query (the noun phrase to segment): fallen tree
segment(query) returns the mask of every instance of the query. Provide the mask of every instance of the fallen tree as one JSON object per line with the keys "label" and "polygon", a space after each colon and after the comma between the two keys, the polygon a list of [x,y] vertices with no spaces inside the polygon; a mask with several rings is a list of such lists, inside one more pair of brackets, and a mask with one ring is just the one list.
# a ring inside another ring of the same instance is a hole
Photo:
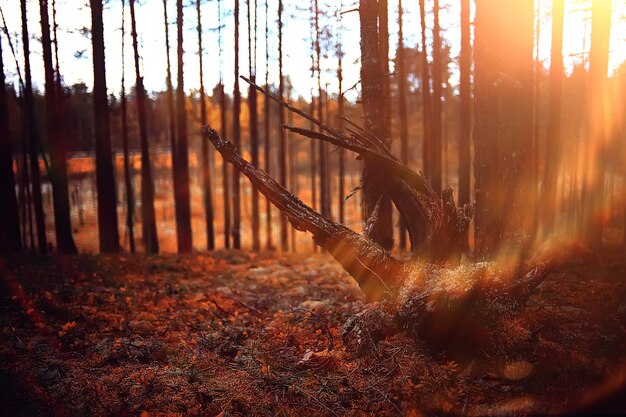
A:
{"label": "fallen tree", "polygon": [[356,153],[374,169],[385,174],[385,191],[397,208],[408,231],[411,244],[411,256],[404,260],[392,256],[368,236],[371,225],[375,223],[378,210],[374,210],[367,222],[363,233],[359,233],[316,212],[279,184],[265,172],[255,168],[241,157],[235,146],[208,126],[203,128],[204,135],[224,158],[249,179],[287,218],[296,230],[310,232],[316,244],[328,251],[356,281],[370,302],[381,301],[346,323],[346,341],[353,338],[359,348],[385,336],[394,325],[426,341],[435,348],[442,348],[452,341],[461,339],[478,344],[503,331],[498,325],[503,319],[512,317],[553,269],[564,261],[563,256],[555,256],[559,251],[545,251],[528,262],[504,267],[491,262],[458,267],[471,214],[470,207],[456,208],[451,189],[446,189],[439,195],[433,191],[425,177],[403,165],[380,140],[349,121],[348,135],[329,127],[256,86],[259,90],[290,110],[299,114],[318,126],[320,132],[289,126],[283,127],[314,140],[321,140]]}

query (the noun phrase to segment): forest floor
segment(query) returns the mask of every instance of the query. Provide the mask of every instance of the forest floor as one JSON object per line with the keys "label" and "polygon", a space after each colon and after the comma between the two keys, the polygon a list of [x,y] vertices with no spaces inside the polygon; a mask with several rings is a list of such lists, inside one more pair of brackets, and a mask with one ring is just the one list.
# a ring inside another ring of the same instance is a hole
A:
{"label": "forest floor", "polygon": [[598,264],[553,273],[521,313],[536,326],[532,341],[512,352],[484,352],[466,361],[428,352],[421,343],[400,333],[378,343],[375,350],[361,356],[345,349],[341,339],[341,326],[349,317],[364,308],[364,298],[356,284],[328,255],[249,254],[237,251],[217,251],[210,255],[144,257],[87,255],[43,259],[23,256],[0,261],[0,410],[2,415],[30,416],[51,415],[65,416],[282,415],[392,415],[423,416],[435,414],[518,415],[581,411],[592,402],[595,410],[626,410],[624,385],[626,370],[626,257],[604,255]]}

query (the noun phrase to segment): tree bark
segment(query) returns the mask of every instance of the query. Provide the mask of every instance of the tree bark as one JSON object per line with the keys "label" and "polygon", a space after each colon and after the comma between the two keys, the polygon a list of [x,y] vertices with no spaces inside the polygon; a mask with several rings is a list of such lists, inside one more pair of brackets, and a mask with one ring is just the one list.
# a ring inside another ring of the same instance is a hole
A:
{"label": "tree bark", "polygon": [[[269,96],[264,96],[264,152],[265,170],[269,175],[271,172],[271,151],[270,134],[271,112],[271,105]],[[269,90],[269,32],[268,17],[269,7],[268,0],[265,0],[265,88]],[[273,249],[272,238],[271,203],[269,199],[266,197],[266,249]]]}
{"label": "tree bark", "polygon": [[[285,117],[284,110],[281,106],[279,110],[279,153],[278,157],[280,184],[285,187],[287,183],[286,149],[285,136],[284,128],[283,130],[282,127],[285,123]],[[283,61],[283,4],[283,0],[278,0],[278,15],[279,69],[279,80],[278,95],[282,101],[284,92]],[[281,216],[280,233],[281,250],[286,252],[288,248],[287,220],[285,216]]]}
{"label": "tree bark", "polygon": [[45,82],[46,118],[48,139],[50,154],[50,177],[53,195],[53,207],[55,222],[55,230],[58,252],[62,254],[76,254],[77,250],[73,239],[70,212],[65,140],[60,124],[61,118],[58,96],[59,92],[56,85],[52,57],[52,48],[47,0],[39,0],[40,16]]}
{"label": "tree bark", "polygon": [[176,179],[179,183],[178,192],[175,197],[176,218],[177,230],[177,244],[179,253],[190,253],[192,249],[192,242],[191,219],[188,151],[187,118],[185,99],[184,84],[183,43],[183,11],[182,0],[177,0],[177,45],[177,74],[176,104],[177,112],[177,149],[176,154],[178,160],[176,172]]}
{"label": "tree bark", "polygon": [[[405,58],[403,32],[403,15],[402,0],[398,0],[398,49],[396,63],[397,61],[398,97],[398,114],[400,130],[400,158],[402,163],[408,167],[408,131],[407,118],[406,95],[406,87]],[[399,242],[400,249],[405,250],[407,245],[406,234],[406,229],[402,220],[400,221]]]}
{"label": "tree bark", "polygon": [[434,18],[433,35],[433,51],[432,56],[433,60],[432,75],[432,84],[433,94],[432,98],[431,137],[430,149],[431,153],[430,157],[431,169],[430,175],[427,175],[436,193],[442,191],[442,99],[443,95],[442,88],[442,49],[441,32],[439,22],[439,0],[434,0],[433,11]]}
{"label": "tree bark", "polygon": [[[361,26],[361,72],[362,100],[364,115],[364,127],[388,147],[390,143],[389,136],[385,123],[383,80],[384,76],[379,55],[378,6],[376,0],[361,0],[359,10]],[[369,237],[387,250],[393,248],[393,231],[391,221],[391,202],[385,192],[385,184],[381,181],[382,176],[365,162],[361,180],[363,192],[363,206],[364,218],[370,223],[370,218],[374,221],[369,228]],[[379,206],[377,215],[373,217],[377,205]]]}
{"label": "tree bark", "polygon": [[111,144],[108,101],[106,84],[105,61],[102,10],[102,0],[90,0],[91,8],[94,81],[93,95],[94,109],[94,122],[96,153],[96,170],[98,213],[98,223],[100,250],[104,253],[119,253],[119,245],[118,222],[116,206],[115,179],[113,164],[113,157]]}
{"label": "tree bark", "polygon": [[[39,157],[38,157],[40,142],[40,138],[35,115],[30,60],[30,40],[29,36],[26,4],[26,0],[21,0],[22,41],[24,56],[24,76],[25,80],[24,93],[24,103],[26,127],[25,134],[27,137],[27,143],[30,167],[30,174],[32,194],[31,194],[34,211],[37,239],[38,250],[41,255],[47,255],[48,249],[46,234],[45,217],[41,189],[41,175],[39,167]],[[32,225],[30,231],[32,234]]]}
{"label": "tree bark", "polygon": [[583,185],[583,193],[585,197],[583,205],[583,233],[586,243],[597,250],[602,246],[604,207],[604,188],[606,157],[608,146],[607,131],[605,125],[605,102],[606,96],[610,32],[611,28],[611,18],[612,0],[592,0],[592,26],[589,69],[589,98],[588,105],[589,129],[590,137],[586,145],[588,153],[587,159],[588,163],[586,181]]}
{"label": "tree bark", "polygon": [[422,152],[423,170],[427,177],[430,178],[432,169],[431,154],[431,124],[432,102],[430,90],[430,74],[426,38],[425,7],[425,0],[419,0],[421,35],[421,70],[422,126],[423,130],[422,137]]}
{"label": "tree bark", "polygon": [[17,251],[22,248],[22,244],[19,225],[20,225],[19,213],[15,191],[15,180],[13,168],[13,152],[9,127],[9,121],[7,103],[4,69],[2,54],[2,45],[0,40],[0,213],[2,213],[0,220],[0,253],[5,253]]}
{"label": "tree bark", "polygon": [[[234,74],[235,78],[234,82],[233,101],[233,142],[239,153],[241,147],[240,116],[240,111],[241,101],[239,85],[239,0],[235,0],[234,13],[234,23],[235,27],[234,34],[235,51],[234,64]],[[240,235],[241,212],[240,193],[240,176],[238,170],[233,170],[232,182],[233,200],[233,222],[231,231],[233,242],[233,247],[239,250],[241,246]]]}
{"label": "tree bark", "polygon": [[458,202],[461,207],[471,202],[470,181],[471,162],[470,149],[472,128],[471,119],[471,59],[472,54],[471,50],[470,33],[470,4],[469,0],[461,0],[461,49],[459,63],[460,61],[460,111],[458,152],[459,162],[459,177]]}
{"label": "tree bark", "polygon": [[134,4],[135,0],[129,0],[131,19],[131,30],[133,45],[136,86],[136,92],[137,114],[141,154],[141,196],[142,218],[142,237],[145,253],[151,255],[159,252],[154,203],[154,189],[147,134],[147,125],[145,105],[145,91],[140,71],[139,55]]}
{"label": "tree bark", "polygon": [[124,180],[126,196],[126,223],[129,240],[129,249],[133,255],[136,251],[134,229],[134,218],[135,200],[131,177],[131,168],[129,151],[128,130],[127,103],[127,99],[125,89],[125,61],[124,57],[125,49],[125,0],[122,0],[122,7],[122,66],[121,89],[121,127],[122,141],[124,160]]}
{"label": "tree bark", "polygon": [[531,175],[533,81],[533,24],[534,10],[532,2],[517,2],[504,4],[481,0],[476,3],[475,60],[475,127],[474,134],[475,156],[475,183],[476,201],[475,216],[477,257],[481,259],[493,257],[504,251],[515,258],[520,256],[528,243],[531,232],[533,206],[524,198],[530,193]]}
{"label": "tree bark", "polygon": [[[214,237],[213,211],[212,196],[212,191],[213,187],[211,177],[211,161],[207,141],[202,141],[201,147],[202,163],[203,194],[207,248],[209,250],[213,250],[215,246]],[[198,46],[200,83],[200,99],[201,123],[203,126],[207,124],[207,117],[206,98],[203,77],[203,58],[202,35],[201,12],[201,0],[196,0],[197,18]]]}
{"label": "tree bark", "polygon": [[[248,106],[250,114],[249,127],[250,148],[252,164],[255,168],[259,167],[258,121],[256,89],[250,87],[248,93]],[[248,42],[249,74],[252,82],[256,82],[256,0],[254,3],[254,38],[255,42],[252,46],[251,27],[251,0],[247,0],[248,34]],[[259,195],[257,187],[253,184],[252,189],[252,249],[257,252],[260,248],[259,224],[260,220],[259,211]],[[254,59],[251,58],[254,54]]]}
{"label": "tree bark", "polygon": [[549,118],[546,144],[544,184],[542,195],[544,201],[543,220],[543,229],[544,235],[549,235],[554,229],[556,215],[558,174],[561,160],[560,154],[561,132],[561,105],[563,70],[563,57],[562,53],[563,39],[564,0],[552,0],[552,34],[550,78]]}

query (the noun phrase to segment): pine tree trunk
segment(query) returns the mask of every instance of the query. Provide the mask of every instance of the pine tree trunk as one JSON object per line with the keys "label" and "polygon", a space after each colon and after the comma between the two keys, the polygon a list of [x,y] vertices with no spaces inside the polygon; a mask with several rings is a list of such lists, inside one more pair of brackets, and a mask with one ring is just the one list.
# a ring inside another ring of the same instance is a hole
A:
{"label": "pine tree trunk", "polygon": [[432,85],[433,93],[432,100],[431,135],[432,133],[430,146],[431,154],[431,172],[429,178],[436,193],[442,191],[442,69],[442,49],[441,32],[439,22],[439,0],[434,0],[433,11],[434,18],[433,35],[433,52]]}
{"label": "pine tree trunk", "polygon": [[588,161],[587,180],[584,184],[583,223],[583,232],[586,243],[593,248],[598,249],[602,246],[604,207],[604,189],[606,158],[605,154],[608,150],[607,130],[604,125],[605,115],[605,102],[606,96],[610,32],[611,28],[611,18],[612,0],[592,0],[592,26],[589,71],[589,93],[588,110],[589,124]]}
{"label": "pine tree trunk", "polygon": [[137,114],[141,154],[141,196],[142,218],[142,235],[144,246],[145,254],[155,254],[159,252],[154,203],[154,189],[147,134],[147,125],[145,105],[145,90],[143,84],[143,79],[140,74],[140,67],[135,14],[134,0],[129,0],[131,19],[131,32],[133,45],[135,74],[136,78],[136,92]]}
{"label": "pine tree trunk", "polygon": [[[284,129],[281,128],[285,123],[285,117],[284,110],[281,106],[279,110],[279,156],[278,154],[279,170],[280,183],[283,187],[287,185],[286,147],[286,141]],[[278,13],[279,69],[279,81],[278,96],[282,101],[284,94],[283,63],[283,0],[279,0],[278,5]],[[287,221],[286,217],[281,215],[280,233],[281,251],[288,251],[288,244]]]}
{"label": "pine tree trunk", "polygon": [[[407,117],[406,94],[407,85],[406,84],[405,59],[403,33],[403,15],[402,0],[398,0],[398,50],[396,59],[397,63],[398,95],[398,114],[400,130],[400,160],[405,166],[409,166],[408,155],[408,132]],[[406,229],[402,220],[400,220],[399,247],[404,250],[407,248]]]}
{"label": "pine tree trunk", "polygon": [[[24,67],[25,87],[24,94],[25,120],[26,124],[25,135],[27,135],[27,145],[29,157],[31,186],[32,194],[31,194],[35,220],[38,250],[41,255],[46,255],[48,252],[46,233],[45,218],[41,188],[41,175],[39,167],[39,156],[40,138],[35,115],[30,60],[30,42],[27,19],[26,0],[21,0],[22,37],[22,41],[24,56]],[[31,223],[30,231],[32,235],[32,223]]]}
{"label": "pine tree trunk", "polygon": [[0,38],[0,213],[2,213],[0,220],[0,253],[4,253],[18,251],[22,246],[19,226],[20,222],[16,195],[15,192],[15,181],[13,167],[13,156],[7,104],[6,90],[1,40]]}
{"label": "pine tree trunk", "polygon": [[47,132],[50,154],[50,177],[53,195],[53,207],[55,222],[55,229],[58,252],[62,254],[75,254],[77,251],[72,234],[69,199],[67,168],[65,145],[65,139],[60,124],[59,104],[57,98],[58,90],[55,84],[50,29],[47,0],[39,0],[43,57],[45,77],[45,88]]}
{"label": "pine tree trunk", "polygon": [[460,207],[470,203],[471,194],[470,189],[470,177],[471,165],[470,149],[472,129],[471,120],[471,85],[470,81],[471,71],[471,54],[470,31],[470,4],[469,0],[461,0],[461,49],[459,63],[460,61],[460,102],[459,141],[458,146],[459,168],[458,203]]}
{"label": "pine tree trunk", "polygon": [[543,227],[544,235],[550,234],[554,229],[557,200],[557,182],[561,158],[560,154],[561,130],[561,104],[563,69],[563,57],[562,53],[563,41],[564,0],[552,0],[552,34],[550,78],[549,116],[545,160],[545,173],[542,197],[544,201],[543,220]]}
{"label": "pine tree trunk", "polygon": [[125,89],[125,36],[125,0],[123,0],[122,5],[122,67],[121,90],[121,130],[124,161],[124,180],[126,196],[126,223],[129,240],[129,248],[132,255],[136,252],[134,228],[134,218],[135,200],[131,177],[131,168],[129,151],[128,128],[127,105],[127,99]]}
{"label": "pine tree trunk", "polygon": [[[225,160],[223,160],[222,175],[223,197],[224,209],[223,213],[224,217],[224,245],[226,249],[230,248],[231,218],[231,214],[230,205],[231,201],[230,196],[229,172],[228,165]],[[227,134],[227,103],[225,89],[223,83],[220,83],[220,118],[221,134],[225,137]]]}
{"label": "pine tree trunk", "polygon": [[422,152],[423,170],[427,178],[431,178],[432,174],[431,149],[431,124],[432,100],[430,90],[430,74],[426,38],[425,7],[424,0],[419,0],[421,35],[421,70],[422,126],[423,130],[422,139]]}
{"label": "pine tree trunk", "polygon": [[[345,224],[345,173],[346,169],[345,162],[345,152],[343,148],[338,149],[338,191],[339,223]],[[338,87],[338,105],[338,122],[337,127],[340,133],[344,131],[344,108],[343,85],[343,69],[342,67],[343,53],[341,48],[342,44],[341,39],[338,39],[337,44],[337,53],[338,65],[337,69]],[[339,31],[342,30],[340,19],[340,26]]]}
{"label": "pine tree trunk", "polygon": [[[214,235],[212,193],[213,187],[211,177],[211,164],[208,143],[203,140],[201,144],[202,166],[203,193],[207,246],[207,250],[213,250],[215,246]],[[207,124],[207,117],[206,98],[203,77],[203,58],[202,35],[201,12],[201,0],[196,0],[197,18],[198,44],[199,67],[200,83],[200,99],[201,123],[203,126]]]}
{"label": "pine tree trunk", "polygon": [[[384,89],[383,85],[384,75],[379,55],[378,6],[376,0],[361,0],[359,10],[361,26],[361,71],[362,99],[364,115],[364,128],[383,142],[385,146],[389,147],[389,134],[386,128],[385,119]],[[393,248],[393,231],[391,223],[391,202],[385,194],[385,185],[380,174],[365,161],[362,175],[363,203],[364,218],[369,222],[374,220],[367,236],[387,250]]]}
{"label": "pine tree trunk", "polygon": [[[252,164],[255,168],[259,167],[258,125],[257,100],[257,91],[251,85],[248,91],[248,106],[250,114],[249,131],[251,159]],[[254,24],[255,40],[254,46],[252,45],[251,32],[251,0],[247,0],[248,32],[249,75],[252,82],[256,84],[256,0],[254,6],[255,20]],[[252,249],[257,252],[260,248],[259,223],[260,220],[259,213],[259,194],[256,186],[252,184]],[[253,52],[254,47],[254,61],[252,58]]]}
{"label": "pine tree trunk", "polygon": [[[235,54],[234,61],[234,78],[233,105],[233,140],[238,152],[241,152],[241,139],[240,122],[241,100],[239,84],[239,0],[235,0],[234,13],[234,23],[235,27],[234,34]],[[233,247],[239,250],[241,246],[240,237],[241,212],[240,193],[240,175],[237,170],[233,170],[232,181],[233,203],[233,222],[231,231],[233,242]]]}
{"label": "pine tree trunk", "polygon": [[[264,152],[265,170],[269,175],[271,172],[271,151],[270,134],[271,112],[271,104],[269,96],[264,96]],[[269,89],[269,32],[268,17],[269,7],[268,0],[266,0],[265,3],[265,88]],[[272,238],[271,204],[270,200],[266,197],[266,249],[273,249]]]}
{"label": "pine tree trunk", "polygon": [[93,95],[94,109],[94,122],[96,153],[96,170],[98,213],[98,223],[100,251],[104,253],[119,253],[119,241],[115,186],[115,180],[110,132],[109,113],[106,83],[104,43],[102,12],[102,0],[90,0],[91,8],[94,81]]}
{"label": "pine tree trunk", "polygon": [[177,147],[176,156],[178,160],[175,175],[179,184],[175,200],[178,253],[190,253],[192,249],[192,242],[191,219],[189,174],[187,121],[184,86],[183,39],[183,11],[182,0],[177,0],[177,32],[178,36],[177,49],[177,71],[178,75],[177,80],[176,98],[177,118]]}
{"label": "pine tree trunk", "polygon": [[475,60],[475,128],[474,132],[475,158],[476,201],[475,216],[477,258],[491,258],[504,249],[513,256],[520,256],[528,243],[531,232],[533,205],[526,197],[530,192],[532,171],[533,105],[533,24],[534,10],[532,2],[517,2],[504,4],[481,0],[476,3]]}

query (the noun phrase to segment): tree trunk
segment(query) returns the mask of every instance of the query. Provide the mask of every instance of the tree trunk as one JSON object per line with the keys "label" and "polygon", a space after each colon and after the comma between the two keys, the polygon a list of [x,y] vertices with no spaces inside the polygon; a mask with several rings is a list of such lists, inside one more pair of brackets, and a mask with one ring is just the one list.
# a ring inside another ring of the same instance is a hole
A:
{"label": "tree trunk", "polygon": [[[241,150],[240,113],[241,99],[239,85],[239,0],[235,0],[234,13],[234,22],[235,26],[234,35],[235,50],[234,65],[234,75],[233,108],[233,140],[238,152]],[[240,193],[240,176],[238,170],[233,170],[232,182],[233,200],[233,222],[231,231],[233,240],[233,247],[238,250],[241,246],[240,235],[241,212]]]}
{"label": "tree trunk", "polygon": [[[269,96],[264,96],[264,152],[265,170],[269,175],[271,172],[271,152],[270,133],[271,111],[271,105]],[[269,89],[269,32],[268,17],[269,7],[268,0],[265,0],[265,88]],[[272,238],[271,203],[269,199],[266,197],[266,249],[273,249]]]}
{"label": "tree trunk", "polygon": [[19,226],[20,222],[16,195],[15,192],[15,181],[13,167],[13,152],[9,127],[9,121],[7,103],[4,69],[2,54],[2,47],[0,38],[0,212],[3,216],[0,220],[0,253],[14,252],[20,250],[22,246]]}
{"label": "tree trunk", "polygon": [[592,0],[592,26],[589,71],[589,96],[588,107],[589,129],[590,136],[586,145],[588,152],[587,160],[588,164],[586,181],[583,185],[584,194],[583,215],[583,232],[586,243],[593,248],[599,249],[602,245],[604,206],[604,188],[606,157],[608,146],[607,131],[605,125],[605,101],[607,94],[607,80],[612,0]]}
{"label": "tree trunk", "polygon": [[[337,127],[340,133],[344,131],[344,108],[343,85],[343,73],[342,62],[343,58],[341,32],[343,28],[342,25],[341,14],[339,14],[339,38],[337,41],[337,53],[338,65],[337,69],[338,89],[338,94],[337,98],[338,102],[338,123]],[[338,180],[339,182],[338,189],[339,223],[345,224],[345,152],[343,148],[338,149]]]}
{"label": "tree trunk", "polygon": [[[318,144],[319,161],[320,191],[320,213],[328,218],[332,217],[331,216],[328,170],[328,153],[326,144],[320,141]],[[322,86],[321,81],[321,54],[320,31],[320,19],[319,0],[314,0],[314,18],[315,40],[315,48],[317,79],[318,101],[317,100],[318,110],[318,118],[323,121],[323,113],[324,103]]]}
{"label": "tree trunk", "polygon": [[544,185],[542,195],[544,201],[543,220],[543,231],[545,236],[553,232],[555,223],[557,200],[557,187],[558,175],[561,159],[560,154],[561,132],[561,105],[563,70],[563,58],[562,54],[563,38],[564,0],[552,0],[552,35],[550,77],[549,120],[548,125],[545,162]]}
{"label": "tree trunk", "polygon": [[53,195],[53,207],[55,222],[55,229],[58,252],[62,254],[75,254],[77,251],[72,234],[70,214],[65,139],[60,124],[59,103],[57,99],[58,92],[55,80],[52,56],[52,49],[47,0],[39,0],[43,57],[45,77],[45,94],[47,114],[46,118],[51,168],[50,177]]}
{"label": "tree trunk", "polygon": [[178,160],[175,173],[179,184],[175,200],[178,253],[190,253],[192,249],[192,242],[191,219],[188,151],[187,118],[185,104],[184,79],[183,46],[183,11],[182,0],[177,0],[177,32],[178,36],[177,61],[177,69],[178,71],[176,97],[177,119],[177,147],[176,156]]}
{"label": "tree trunk", "polygon": [[432,55],[433,61],[432,85],[433,93],[432,99],[431,136],[430,148],[431,152],[430,158],[431,168],[430,176],[427,175],[436,193],[442,191],[442,55],[441,57],[442,49],[441,32],[439,22],[439,0],[434,0],[433,11],[434,18],[433,35],[433,51]]}
{"label": "tree trunk", "polygon": [[[361,0],[359,10],[361,26],[361,71],[362,99],[364,115],[364,127],[388,147],[390,143],[388,132],[385,125],[383,80],[384,76],[379,55],[378,6],[376,0]],[[368,229],[370,238],[387,250],[393,248],[393,231],[390,219],[391,204],[385,191],[387,186],[382,180],[381,172],[376,172],[366,161],[363,168],[362,179],[364,218],[372,225]]]}
{"label": "tree trunk", "polygon": [[422,112],[422,125],[423,129],[422,148],[423,171],[428,178],[431,178],[432,165],[431,158],[431,126],[432,100],[430,90],[430,75],[427,48],[426,39],[425,7],[424,0],[419,0],[421,35],[421,68]]}
{"label": "tree trunk", "polygon": [[[285,123],[285,117],[284,110],[281,106],[279,110],[279,153],[278,157],[280,184],[285,187],[287,183],[286,149],[285,136],[284,130],[282,127]],[[279,0],[278,5],[278,14],[279,68],[279,80],[278,95],[282,101],[284,93],[283,62],[283,0]],[[285,216],[281,216],[280,233],[281,251],[287,251],[288,249],[287,220]]]}
{"label": "tree trunk", "polygon": [[470,23],[470,4],[469,0],[461,0],[461,49],[459,63],[460,61],[460,105],[459,136],[458,150],[459,164],[459,171],[458,202],[461,207],[471,202],[470,183],[471,160],[470,153],[471,136],[472,132],[471,117],[471,60]]}
{"label": "tree trunk", "polygon": [[[37,244],[40,255],[46,255],[48,252],[46,233],[45,218],[41,189],[41,176],[39,166],[39,160],[38,156],[40,144],[40,138],[35,115],[30,62],[30,49],[29,45],[30,41],[28,29],[26,4],[26,0],[21,0],[22,40],[25,64],[24,69],[25,84],[24,89],[24,103],[26,127],[25,134],[27,137],[32,195],[31,194],[34,211],[35,222],[37,233]],[[32,226],[30,230],[32,234]]]}
{"label": "tree trunk", "polygon": [[[212,191],[213,187],[211,177],[211,164],[208,143],[203,140],[201,145],[202,163],[203,193],[206,231],[207,245],[207,250],[213,250],[215,246],[214,237],[213,211],[212,198]],[[206,99],[203,78],[203,58],[202,35],[201,12],[201,0],[196,0],[197,18],[198,44],[199,65],[200,85],[200,99],[201,123],[203,126],[207,124],[207,116]]]}
{"label": "tree trunk", "polygon": [[121,90],[121,127],[122,141],[124,160],[124,180],[126,196],[126,223],[129,240],[129,249],[132,254],[136,253],[134,228],[134,213],[135,203],[134,194],[131,177],[131,168],[129,151],[128,134],[127,99],[125,91],[125,61],[124,57],[125,49],[125,0],[123,0],[122,5],[122,67]]}
{"label": "tree trunk", "polygon": [[[259,163],[258,126],[257,101],[256,89],[250,87],[248,93],[248,106],[250,114],[249,126],[250,148],[252,163],[255,168],[259,168]],[[254,46],[252,45],[251,30],[251,0],[247,0],[248,32],[248,42],[249,74],[252,82],[256,82],[256,0],[254,3]],[[257,252],[260,248],[259,223],[259,195],[257,187],[253,184],[252,189],[252,249]],[[252,60],[253,52],[254,47],[254,58]]]}
{"label": "tree trunk", "polygon": [[91,8],[94,81],[93,95],[94,109],[94,122],[96,153],[96,169],[98,212],[98,223],[100,250],[104,253],[119,253],[119,244],[118,223],[116,207],[115,178],[110,133],[109,113],[106,81],[102,10],[102,0],[90,0]]}
{"label": "tree trunk", "polygon": [[[400,130],[400,146],[401,144],[400,156],[401,162],[408,167],[408,130],[407,119],[406,96],[406,84],[405,61],[403,38],[403,19],[402,0],[398,0],[398,47],[396,60],[397,64],[398,94],[398,114]],[[402,221],[400,221],[400,236],[399,245],[400,249],[405,250],[407,245],[406,234],[406,229]]]}
{"label": "tree trunk", "polygon": [[476,205],[475,214],[477,257],[481,259],[493,257],[504,250],[514,258],[521,255],[527,244],[531,232],[532,216],[528,216],[534,209],[525,198],[531,185],[532,115],[533,93],[532,85],[533,61],[533,24],[534,10],[532,2],[519,2],[503,4],[481,0],[476,3],[475,60],[475,128],[474,132]]}
{"label": "tree trunk", "polygon": [[141,195],[142,217],[142,237],[146,254],[155,254],[159,252],[154,203],[154,186],[150,161],[148,138],[147,137],[147,124],[145,110],[145,90],[143,84],[143,79],[140,74],[140,69],[135,12],[134,4],[135,0],[129,0],[131,19],[131,30],[133,45],[135,74],[136,78],[136,92],[137,114],[141,154]]}

